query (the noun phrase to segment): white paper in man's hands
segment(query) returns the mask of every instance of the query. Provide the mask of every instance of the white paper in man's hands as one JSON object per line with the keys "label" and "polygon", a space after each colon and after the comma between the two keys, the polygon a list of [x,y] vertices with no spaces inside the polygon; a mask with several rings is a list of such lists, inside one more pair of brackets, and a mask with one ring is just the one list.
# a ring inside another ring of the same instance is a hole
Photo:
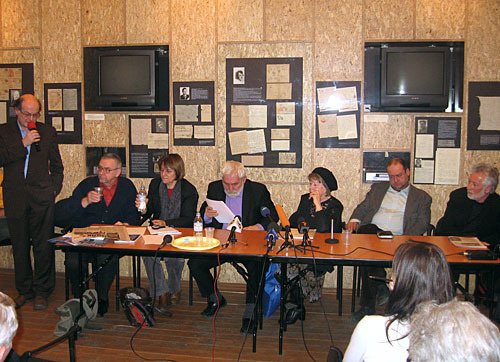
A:
{"label": "white paper in man's hands", "polygon": [[232,211],[228,208],[225,202],[216,200],[206,199],[207,205],[211,207],[217,211],[219,215],[215,217],[219,223],[229,223],[233,220],[235,216]]}

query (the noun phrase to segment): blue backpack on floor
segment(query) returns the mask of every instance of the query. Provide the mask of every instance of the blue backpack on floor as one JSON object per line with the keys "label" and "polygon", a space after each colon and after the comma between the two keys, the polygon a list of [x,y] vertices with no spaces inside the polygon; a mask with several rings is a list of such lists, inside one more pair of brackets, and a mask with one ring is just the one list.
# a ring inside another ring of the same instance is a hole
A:
{"label": "blue backpack on floor", "polygon": [[270,263],[268,270],[266,273],[265,279],[264,292],[262,300],[263,304],[263,314],[266,318],[271,316],[276,310],[280,306],[281,287],[279,282],[275,279],[275,274],[279,268],[279,264],[275,263]]}

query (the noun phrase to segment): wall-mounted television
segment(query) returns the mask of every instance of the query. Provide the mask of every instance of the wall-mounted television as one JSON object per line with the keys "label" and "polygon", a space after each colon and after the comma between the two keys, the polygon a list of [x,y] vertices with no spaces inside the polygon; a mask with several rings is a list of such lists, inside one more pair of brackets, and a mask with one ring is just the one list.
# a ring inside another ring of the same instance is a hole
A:
{"label": "wall-mounted television", "polygon": [[463,112],[463,42],[404,43],[365,43],[365,111],[394,112]]}
{"label": "wall-mounted television", "polygon": [[86,111],[123,111],[146,110],[156,111],[169,110],[169,81],[168,46],[135,46],[133,47],[90,47],[84,48],[84,94]]}

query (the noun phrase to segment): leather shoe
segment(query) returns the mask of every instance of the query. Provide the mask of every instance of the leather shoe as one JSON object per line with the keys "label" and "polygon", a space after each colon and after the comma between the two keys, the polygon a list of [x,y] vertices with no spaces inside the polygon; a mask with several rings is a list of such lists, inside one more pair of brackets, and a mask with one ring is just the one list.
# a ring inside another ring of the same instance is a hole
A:
{"label": "leather shoe", "polygon": [[107,313],[109,305],[109,301],[107,300],[98,299],[98,316],[102,317]]}
{"label": "leather shoe", "polygon": [[297,320],[298,319],[303,320],[301,321],[305,320],[305,310],[303,307],[301,308],[296,307],[298,308],[293,308],[287,311],[285,319],[287,325],[290,324],[294,324]]}
{"label": "leather shoe", "polygon": [[240,333],[244,335],[247,334],[253,334],[253,333],[255,329],[255,323],[253,319],[247,318],[243,318],[242,322],[242,326],[240,330]]}
{"label": "leather shoe", "polygon": [[43,310],[47,308],[48,306],[48,304],[47,299],[42,296],[39,295],[35,297],[34,304],[34,310]]}
{"label": "leather shoe", "polygon": [[24,295],[18,295],[18,296],[14,298],[15,304],[15,308],[17,309],[21,308],[24,304],[28,302],[33,301],[34,297],[28,297]]}
{"label": "leather shoe", "polygon": [[[209,317],[213,316],[217,310],[217,302],[209,302],[208,301],[207,306],[201,313],[202,316]],[[221,296],[219,309],[223,308],[227,303],[224,297],[222,297]]]}
{"label": "leather shoe", "polygon": [[181,299],[181,292],[179,291],[180,292],[171,294],[171,304],[174,305],[180,304],[179,303]]}

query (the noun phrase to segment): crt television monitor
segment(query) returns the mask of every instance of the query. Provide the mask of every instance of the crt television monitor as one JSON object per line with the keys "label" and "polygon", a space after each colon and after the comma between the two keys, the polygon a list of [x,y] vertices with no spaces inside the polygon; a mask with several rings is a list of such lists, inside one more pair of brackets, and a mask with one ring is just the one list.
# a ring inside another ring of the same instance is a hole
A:
{"label": "crt television monitor", "polygon": [[381,49],[381,80],[380,103],[383,108],[424,108],[430,110],[443,111],[448,107],[450,90],[450,47],[389,47]]}
{"label": "crt television monitor", "polygon": [[148,110],[157,111],[169,109],[169,79],[168,56],[168,46],[127,46],[123,47],[92,47],[84,48],[85,110],[90,111]]}
{"label": "crt television monitor", "polygon": [[98,106],[107,107],[111,106],[148,107],[153,107],[155,104],[155,52],[152,50],[111,50],[103,51],[99,56],[99,89]]}

